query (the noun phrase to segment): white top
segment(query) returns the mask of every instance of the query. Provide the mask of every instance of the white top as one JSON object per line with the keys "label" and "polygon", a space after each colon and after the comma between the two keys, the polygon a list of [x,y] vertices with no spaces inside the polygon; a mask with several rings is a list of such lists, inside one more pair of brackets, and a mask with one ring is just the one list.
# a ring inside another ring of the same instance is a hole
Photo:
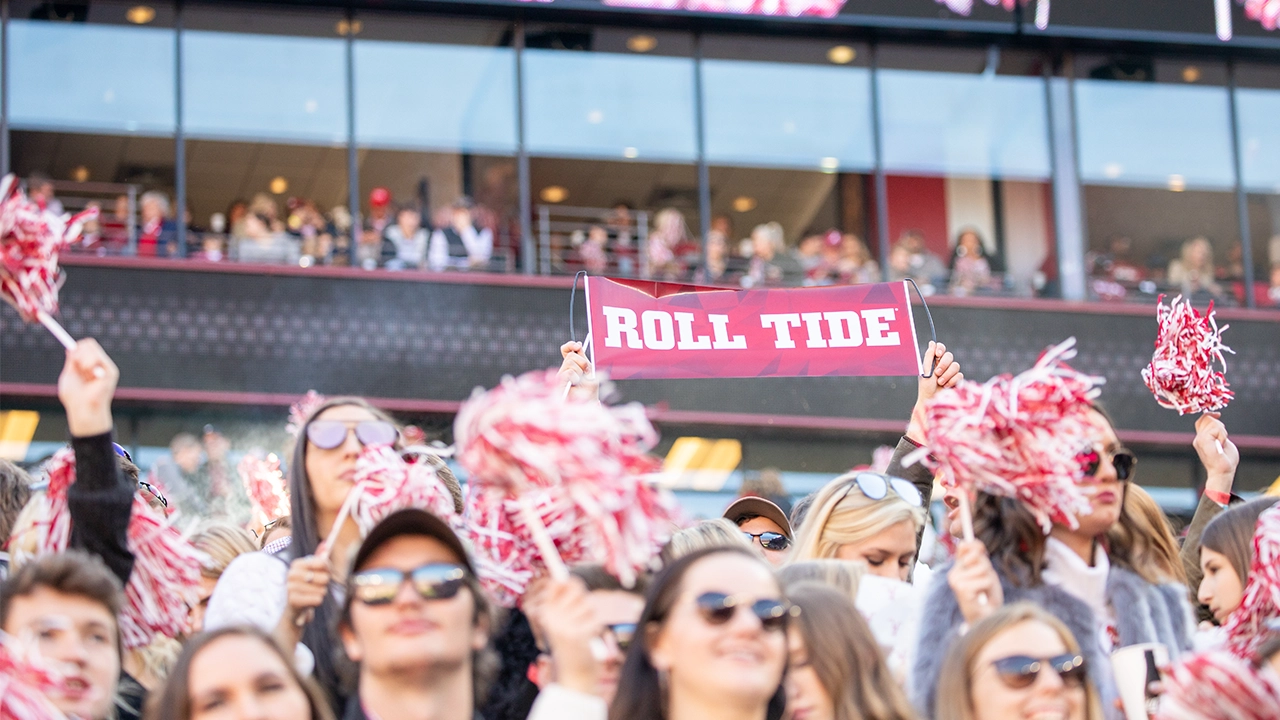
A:
{"label": "white top", "polygon": [[568,717],[577,720],[606,720],[608,713],[608,706],[602,698],[572,690],[553,683],[547,686],[540,691],[528,715],[528,720],[563,720]]}
{"label": "white top", "polygon": [[431,235],[427,261],[429,268],[434,271],[441,271],[450,266],[465,268],[472,262],[481,263],[487,262],[492,254],[494,240],[492,232],[488,227],[478,231],[473,226],[467,226],[458,234],[468,253],[468,259],[451,258],[449,254],[449,243],[442,230],[435,230]]}
{"label": "white top", "polygon": [[[242,554],[233,560],[220,577],[209,600],[204,622],[204,631],[210,631],[224,627],[250,625],[272,635],[284,615],[287,605],[287,576],[289,565],[282,559],[263,552]],[[295,666],[302,675],[310,675],[314,668],[314,656],[306,646],[299,642],[295,650]]]}
{"label": "white top", "polygon": [[1042,574],[1045,583],[1060,588],[1084,602],[1093,613],[1097,626],[1100,651],[1109,655],[1114,648],[1113,630],[1116,626],[1115,614],[1106,597],[1106,587],[1110,569],[1109,557],[1099,544],[1095,549],[1093,566],[1086,564],[1083,559],[1066,545],[1052,536],[1046,539],[1045,558],[1046,566]]}

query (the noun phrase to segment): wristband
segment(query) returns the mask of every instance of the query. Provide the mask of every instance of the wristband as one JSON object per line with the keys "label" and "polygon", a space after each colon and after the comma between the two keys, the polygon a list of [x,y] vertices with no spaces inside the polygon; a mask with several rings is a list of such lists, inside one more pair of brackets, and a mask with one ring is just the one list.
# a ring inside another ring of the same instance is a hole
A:
{"label": "wristband", "polygon": [[1204,495],[1217,504],[1225,508],[1230,504],[1231,498],[1230,493],[1212,489],[1204,489]]}

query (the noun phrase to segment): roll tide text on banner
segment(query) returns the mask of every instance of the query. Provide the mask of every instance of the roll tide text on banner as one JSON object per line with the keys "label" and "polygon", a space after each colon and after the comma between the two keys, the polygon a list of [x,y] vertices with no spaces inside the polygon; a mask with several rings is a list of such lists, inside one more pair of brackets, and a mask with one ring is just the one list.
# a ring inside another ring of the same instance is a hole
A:
{"label": "roll tide text on banner", "polygon": [[908,376],[921,371],[910,301],[905,282],[833,287],[726,290],[669,283],[589,277],[586,282],[591,348],[596,368],[614,379],[842,376]]}

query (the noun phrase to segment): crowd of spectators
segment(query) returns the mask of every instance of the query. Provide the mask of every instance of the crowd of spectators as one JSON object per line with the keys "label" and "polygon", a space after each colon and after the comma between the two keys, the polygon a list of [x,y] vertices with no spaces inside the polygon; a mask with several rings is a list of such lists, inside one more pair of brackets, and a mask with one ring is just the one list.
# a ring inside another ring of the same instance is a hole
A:
{"label": "crowd of spectators", "polygon": [[[1227,248],[1225,262],[1217,262],[1214,246],[1206,236],[1196,236],[1169,247],[1168,251],[1151,254],[1144,260],[1138,259],[1131,237],[1117,234],[1108,239],[1105,251],[1091,252],[1086,259],[1090,274],[1090,288],[1094,298],[1112,301],[1151,299],[1160,293],[1181,294],[1200,304],[1212,300],[1221,305],[1244,305],[1249,283],[1245,282],[1244,254],[1242,243],[1236,241]],[[1251,283],[1258,307],[1280,306],[1280,235],[1275,235],[1268,243],[1267,264],[1264,271],[1259,273],[1267,281]]]}

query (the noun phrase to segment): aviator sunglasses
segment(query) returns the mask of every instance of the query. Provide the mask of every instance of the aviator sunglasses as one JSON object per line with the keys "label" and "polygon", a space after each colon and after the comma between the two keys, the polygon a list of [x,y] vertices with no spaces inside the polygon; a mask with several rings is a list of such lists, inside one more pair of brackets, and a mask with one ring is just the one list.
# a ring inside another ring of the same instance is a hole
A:
{"label": "aviator sunglasses", "polygon": [[459,565],[448,563],[431,563],[407,572],[392,568],[378,568],[358,572],[353,577],[353,597],[366,605],[384,605],[392,602],[405,582],[409,582],[417,594],[424,600],[447,599],[454,598],[464,584],[466,570]]}
{"label": "aviator sunglasses", "polygon": [[708,592],[696,597],[695,604],[704,621],[713,626],[725,625],[733,619],[739,607],[744,607],[757,617],[766,631],[778,631],[784,629],[788,618],[799,614],[799,608],[778,599],[760,599],[749,605],[739,598],[718,592]]}
{"label": "aviator sunglasses", "polygon": [[758,538],[762,547],[767,550],[776,551],[786,550],[790,546],[791,542],[789,538],[779,532],[768,531],[760,533],[752,533],[745,531],[741,531],[744,537],[752,544]]}
{"label": "aviator sunglasses", "polygon": [[1055,657],[1042,659],[1019,655],[996,660],[992,664],[1004,684],[1012,689],[1024,689],[1033,685],[1041,672],[1046,669],[1058,675],[1066,686],[1070,688],[1082,687],[1086,678],[1085,660],[1081,655],[1066,653]]}
{"label": "aviator sunglasses", "polygon": [[318,448],[329,450],[336,448],[344,443],[350,431],[354,429],[356,437],[362,446],[379,445],[390,445],[398,438],[398,432],[393,424],[379,420],[371,420],[356,422],[333,420],[314,420],[307,427],[306,434],[309,441]]}
{"label": "aviator sunglasses", "polygon": [[843,494],[837,504],[844,499],[852,488],[856,486],[866,497],[872,500],[883,500],[890,490],[906,502],[914,507],[919,507],[923,506],[923,499],[919,491],[911,482],[901,478],[870,471],[862,471],[853,475]]}
{"label": "aviator sunglasses", "polygon": [[[1108,452],[1116,472],[1117,479],[1122,482],[1128,481],[1132,476],[1133,470],[1137,462],[1136,455],[1126,450],[1121,450],[1113,452]],[[1101,464],[1101,453],[1092,448],[1081,455],[1081,460],[1086,478],[1096,476]]]}

